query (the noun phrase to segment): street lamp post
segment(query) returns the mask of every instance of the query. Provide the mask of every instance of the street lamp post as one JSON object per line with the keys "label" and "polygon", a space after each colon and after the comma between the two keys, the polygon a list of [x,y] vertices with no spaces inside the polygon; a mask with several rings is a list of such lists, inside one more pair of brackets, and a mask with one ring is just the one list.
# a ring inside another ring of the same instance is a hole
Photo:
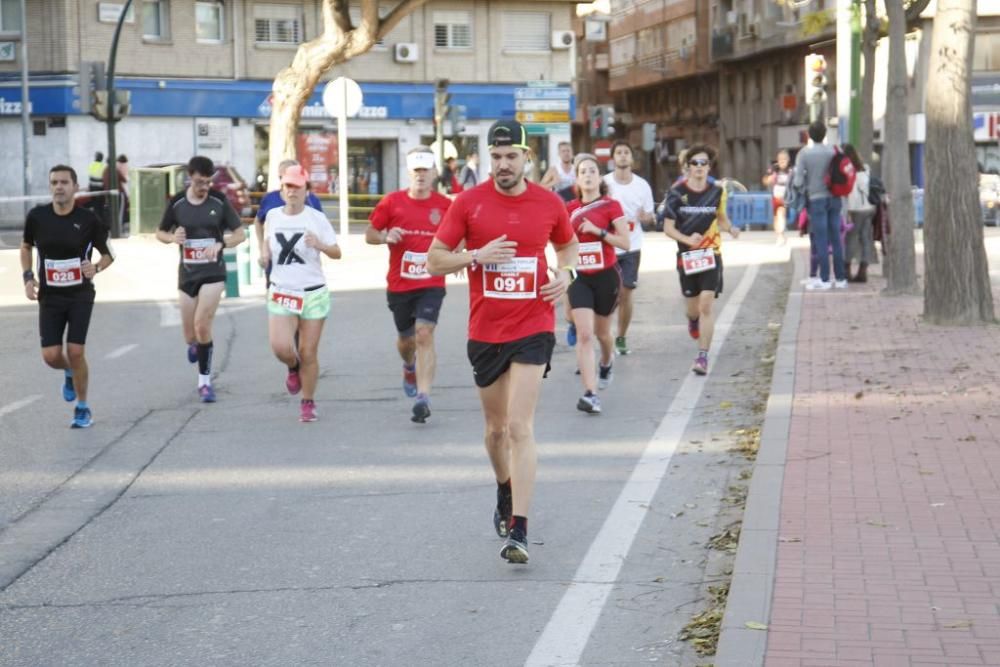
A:
{"label": "street lamp post", "polygon": [[109,175],[109,188],[112,192],[109,196],[109,209],[112,238],[119,238],[123,232],[119,213],[119,183],[116,159],[117,155],[116,148],[115,125],[117,121],[114,114],[115,98],[115,71],[118,43],[123,24],[133,0],[126,0],[118,19],[111,44],[107,72],[107,87],[106,114],[108,149]]}
{"label": "street lamp post", "polygon": [[[21,24],[21,105],[23,172],[23,195],[28,198],[31,188],[31,164],[29,144],[30,129],[30,100],[27,27],[26,0],[20,0]],[[25,215],[30,207],[30,202],[25,200],[24,207]]]}

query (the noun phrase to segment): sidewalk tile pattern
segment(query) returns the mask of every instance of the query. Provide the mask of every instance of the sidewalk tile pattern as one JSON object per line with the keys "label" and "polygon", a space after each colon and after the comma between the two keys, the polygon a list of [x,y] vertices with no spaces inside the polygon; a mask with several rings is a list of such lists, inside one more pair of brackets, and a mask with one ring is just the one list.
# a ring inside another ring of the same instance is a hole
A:
{"label": "sidewalk tile pattern", "polygon": [[902,666],[910,667],[1000,665],[1000,328],[993,326],[962,328],[929,326],[921,320],[922,298],[888,298],[877,293],[881,279],[842,291],[804,294],[797,348],[795,391],[781,508],[777,567],[765,665],[769,667]]}

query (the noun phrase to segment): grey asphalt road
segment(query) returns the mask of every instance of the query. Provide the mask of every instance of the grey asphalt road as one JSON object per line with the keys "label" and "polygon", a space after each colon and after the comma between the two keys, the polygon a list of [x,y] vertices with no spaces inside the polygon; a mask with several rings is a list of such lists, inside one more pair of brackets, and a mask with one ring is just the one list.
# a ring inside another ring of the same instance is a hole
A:
{"label": "grey asphalt road", "polygon": [[[491,521],[495,487],[482,444],[482,423],[465,353],[466,287],[451,285],[438,332],[439,367],[429,423],[411,424],[388,314],[381,289],[337,290],[322,345],[317,424],[297,423],[297,402],[284,392],[282,368],[268,351],[265,309],[257,296],[225,301],[215,326],[218,404],[197,403],[194,373],[169,307],[155,301],[102,301],[97,305],[88,345],[96,426],[83,432],[68,429],[71,409],[59,396],[60,375],[43,367],[37,350],[36,308],[9,298],[0,310],[0,634],[0,665],[523,665],[549,621],[631,473],[688,374],[696,346],[688,339],[669,245],[653,243],[645,262],[630,341],[634,354],[617,360],[603,415],[591,418],[574,410],[580,390],[572,351],[561,336],[538,411],[539,476],[530,523],[531,562],[523,567],[503,563]],[[733,451],[733,430],[751,423],[769,367],[763,357],[780,316],[791,273],[765,234],[727,246],[725,306],[751,263],[760,268],[723,347],[718,353],[664,477],[576,663],[585,665],[698,664],[705,662],[676,636],[726,563],[704,543],[730,519],[724,498],[747,463]]]}

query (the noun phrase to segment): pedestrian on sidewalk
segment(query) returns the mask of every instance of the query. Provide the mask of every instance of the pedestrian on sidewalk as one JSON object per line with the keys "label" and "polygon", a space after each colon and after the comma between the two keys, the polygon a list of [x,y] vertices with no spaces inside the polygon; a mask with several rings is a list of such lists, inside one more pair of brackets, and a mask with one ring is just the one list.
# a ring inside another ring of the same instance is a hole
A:
{"label": "pedestrian on sidewalk", "polygon": [[[840,230],[842,203],[840,198],[832,195],[825,178],[835,154],[834,149],[824,143],[827,130],[824,122],[818,121],[810,125],[808,131],[810,143],[797,154],[793,182],[798,187],[803,187],[806,193],[810,235],[818,262],[819,281],[808,283],[805,288],[812,290],[824,290],[847,287]],[[833,258],[833,274],[831,282],[830,254]]]}
{"label": "pedestrian on sidewalk", "polygon": [[792,169],[790,155],[786,149],[780,149],[777,154],[775,160],[761,181],[772,191],[773,227],[776,234],[776,243],[784,246],[788,208],[787,203],[789,186],[792,175]]}
{"label": "pedestrian on sidewalk", "polygon": [[[856,172],[856,179],[852,191],[845,199],[848,215],[853,226],[846,235],[845,248],[845,271],[850,282],[867,283],[867,266],[875,261],[875,250],[872,232],[872,224],[875,213],[875,206],[869,201],[870,181],[870,171],[861,159],[853,145],[845,144],[843,149],[854,165]],[[852,275],[851,266],[855,259],[859,261],[857,274]]]}

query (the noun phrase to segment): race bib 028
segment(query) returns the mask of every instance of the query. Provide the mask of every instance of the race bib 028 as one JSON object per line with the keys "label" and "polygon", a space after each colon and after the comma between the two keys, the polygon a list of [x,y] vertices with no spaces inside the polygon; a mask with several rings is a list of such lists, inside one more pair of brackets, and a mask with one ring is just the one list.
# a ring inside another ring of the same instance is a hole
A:
{"label": "race bib 028", "polygon": [[516,257],[512,261],[502,264],[483,264],[483,292],[485,297],[500,299],[534,299],[537,295],[537,280],[538,258],[534,257]]}
{"label": "race bib 028", "polygon": [[81,258],[73,258],[61,260],[46,259],[44,263],[46,281],[46,285],[50,287],[68,287],[81,285],[83,281],[82,267]]}

